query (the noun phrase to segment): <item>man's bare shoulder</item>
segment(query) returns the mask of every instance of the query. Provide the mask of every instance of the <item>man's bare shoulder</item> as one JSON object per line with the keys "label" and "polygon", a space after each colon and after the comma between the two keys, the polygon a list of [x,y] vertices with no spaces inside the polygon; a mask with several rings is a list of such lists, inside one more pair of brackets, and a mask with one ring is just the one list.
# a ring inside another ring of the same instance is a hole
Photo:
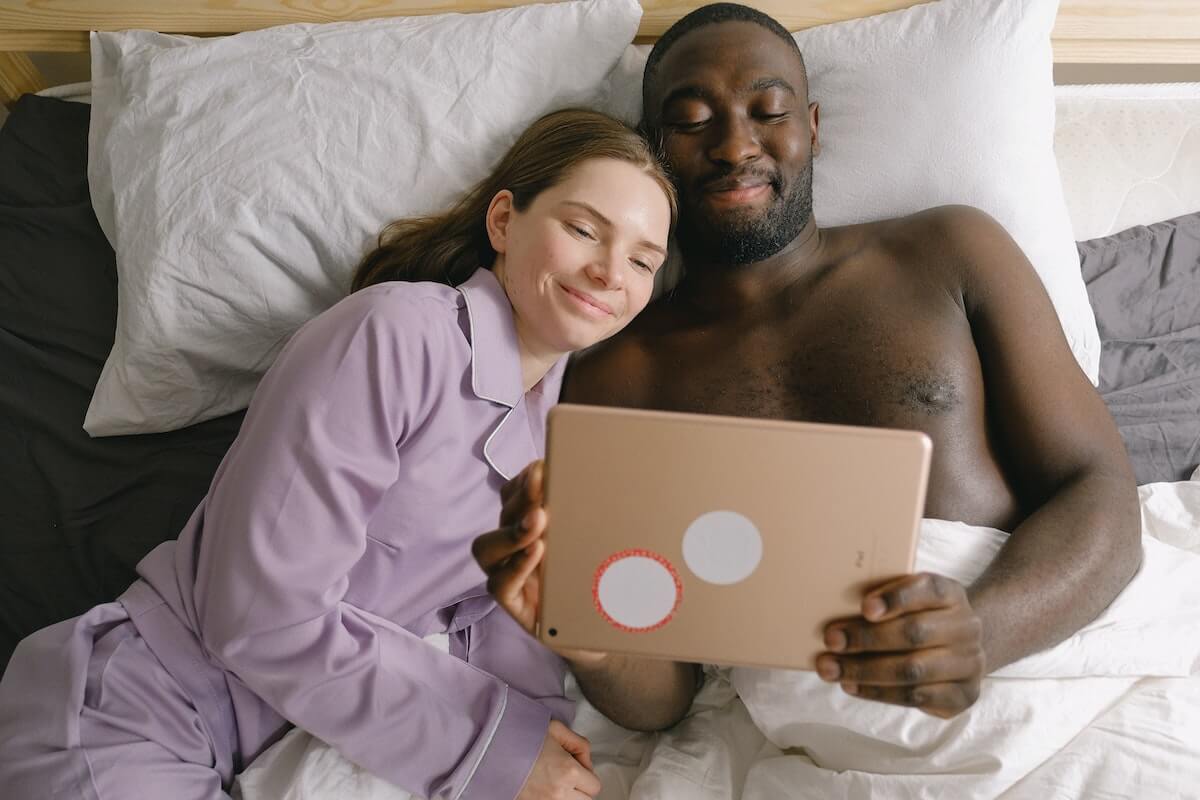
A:
{"label": "man's bare shoulder", "polygon": [[923,254],[938,253],[944,257],[938,261],[954,261],[971,260],[973,255],[994,246],[999,241],[1011,243],[1011,238],[1005,229],[990,215],[975,207],[964,205],[946,205],[931,208],[903,217],[879,223],[881,233],[896,243],[904,243],[915,252]]}
{"label": "man's bare shoulder", "polygon": [[624,331],[609,339],[572,357],[564,381],[561,399],[566,402],[608,406],[639,407],[645,395],[644,382],[652,373],[648,351],[640,338],[628,331]]}
{"label": "man's bare shoulder", "polygon": [[677,330],[684,320],[669,298],[663,297],[650,304],[627,328],[614,336],[572,357],[565,380],[562,400],[569,402],[630,407],[644,407],[653,393],[657,356],[661,349],[661,340]]}
{"label": "man's bare shoulder", "polygon": [[998,251],[1010,252],[1016,247],[1007,231],[993,218],[982,210],[966,205],[946,205],[926,209],[910,215],[833,229],[829,233],[840,235],[855,243],[862,252],[873,252],[887,258],[889,262],[911,274],[943,283],[965,291],[974,283],[973,274]]}
{"label": "man's bare shoulder", "polygon": [[968,205],[945,205],[926,209],[909,215],[830,229],[828,233],[845,237],[862,245],[874,244],[904,249],[917,255],[933,251],[945,252],[948,246],[957,254],[987,245],[989,239],[998,235],[1008,237],[1007,232],[986,212]]}

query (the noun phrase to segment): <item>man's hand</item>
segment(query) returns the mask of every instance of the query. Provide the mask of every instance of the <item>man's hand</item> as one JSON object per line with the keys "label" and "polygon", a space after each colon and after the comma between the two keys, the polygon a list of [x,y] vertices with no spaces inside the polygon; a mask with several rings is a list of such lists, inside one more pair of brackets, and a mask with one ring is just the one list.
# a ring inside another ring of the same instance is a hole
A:
{"label": "man's hand", "polygon": [[573,800],[595,797],[601,789],[601,783],[593,771],[589,742],[556,720],[551,720],[540,754],[516,800]]}
{"label": "man's hand", "polygon": [[817,657],[817,672],[823,680],[839,682],[845,691],[858,697],[917,708],[931,715],[949,719],[975,703],[985,669],[981,621],[971,606],[964,586],[939,574],[923,573],[895,579],[864,594],[861,616],[832,622],[825,627],[824,640],[830,651]]}
{"label": "man's hand", "polygon": [[[496,600],[529,634],[534,635],[540,600],[540,574],[537,568],[544,556],[546,544],[543,538],[548,524],[548,514],[542,506],[544,500],[543,489],[544,461],[533,461],[518,475],[503,486],[501,491],[502,505],[499,528],[477,537],[472,546],[473,555],[488,577],[487,589]],[[605,660],[605,654],[580,650],[558,650],[559,654],[575,664],[595,665]]]}
{"label": "man's hand", "polygon": [[534,631],[540,597],[540,576],[537,569],[545,550],[546,513],[543,507],[542,479],[544,468],[542,461],[535,461],[501,488],[502,506],[498,528],[476,538],[472,546],[473,555],[488,577],[487,588],[500,605],[531,635]]}

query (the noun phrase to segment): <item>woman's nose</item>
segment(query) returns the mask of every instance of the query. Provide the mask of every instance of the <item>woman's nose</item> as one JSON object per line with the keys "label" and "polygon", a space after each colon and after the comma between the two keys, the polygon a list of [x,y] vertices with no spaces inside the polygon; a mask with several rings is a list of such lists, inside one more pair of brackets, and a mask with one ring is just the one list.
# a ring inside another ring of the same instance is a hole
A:
{"label": "woman's nose", "polygon": [[612,289],[621,287],[624,272],[622,261],[614,252],[608,252],[602,257],[592,260],[587,267],[587,274],[594,282],[606,288]]}

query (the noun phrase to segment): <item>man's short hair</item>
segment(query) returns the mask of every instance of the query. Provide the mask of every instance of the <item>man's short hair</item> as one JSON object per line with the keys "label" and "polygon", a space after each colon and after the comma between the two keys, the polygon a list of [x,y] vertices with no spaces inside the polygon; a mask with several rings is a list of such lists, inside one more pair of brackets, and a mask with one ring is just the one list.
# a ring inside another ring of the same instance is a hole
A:
{"label": "man's short hair", "polygon": [[715,3],[695,9],[674,23],[655,43],[648,57],[643,74],[643,87],[648,86],[656,73],[659,63],[673,45],[687,33],[707,25],[734,21],[747,22],[759,25],[788,43],[798,58],[802,74],[807,82],[807,73],[803,56],[792,34],[772,17],[751,7],[735,3]]}

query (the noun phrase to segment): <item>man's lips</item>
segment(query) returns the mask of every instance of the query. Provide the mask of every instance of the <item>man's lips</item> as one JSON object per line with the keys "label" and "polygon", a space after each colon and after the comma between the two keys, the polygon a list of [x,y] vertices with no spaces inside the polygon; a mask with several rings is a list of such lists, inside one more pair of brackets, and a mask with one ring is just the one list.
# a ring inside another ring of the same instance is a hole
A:
{"label": "man's lips", "polygon": [[702,191],[710,200],[719,204],[742,204],[758,199],[774,186],[768,178],[754,177],[729,178],[712,181],[704,185]]}
{"label": "man's lips", "polygon": [[572,288],[566,285],[562,285],[564,291],[586,309],[590,310],[598,316],[600,315],[615,316],[611,307],[587,293]]}

